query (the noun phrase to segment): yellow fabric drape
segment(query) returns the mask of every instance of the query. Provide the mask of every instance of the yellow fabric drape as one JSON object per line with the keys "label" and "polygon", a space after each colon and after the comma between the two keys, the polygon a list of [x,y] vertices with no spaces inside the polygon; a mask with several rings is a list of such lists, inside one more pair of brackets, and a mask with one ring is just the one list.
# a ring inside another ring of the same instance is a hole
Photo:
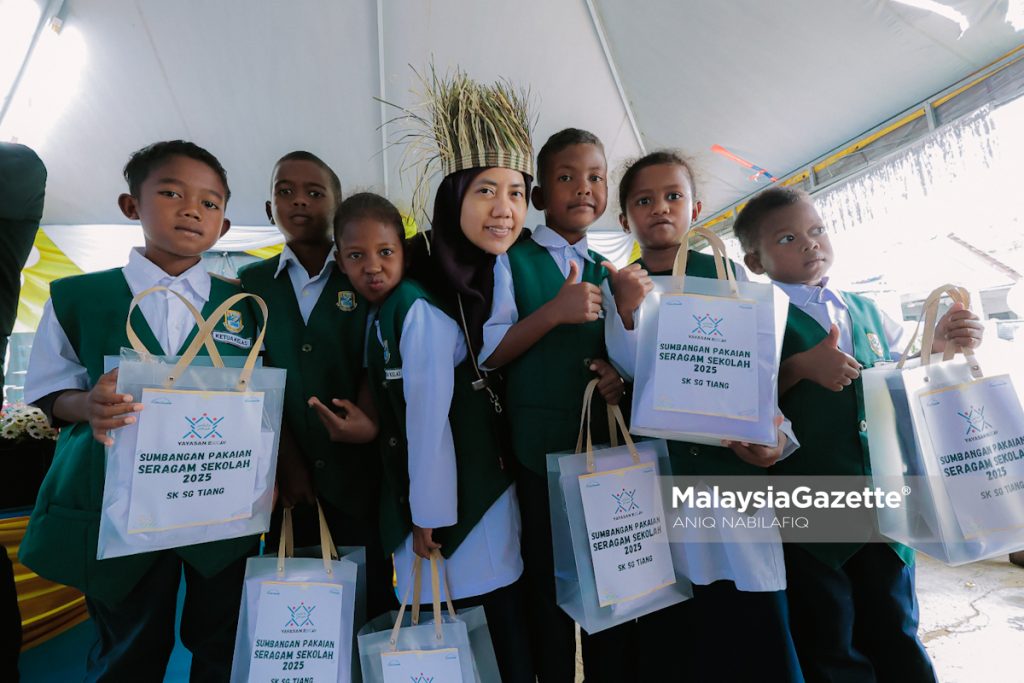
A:
{"label": "yellow fabric drape", "polygon": [[0,540],[13,564],[23,631],[22,650],[26,650],[54,637],[87,619],[88,615],[83,595],[75,589],[45,580],[18,562],[17,556],[18,548],[28,523],[28,516],[0,520]]}
{"label": "yellow fabric drape", "polygon": [[16,329],[26,329],[33,330],[37,327],[45,302],[50,298],[49,285],[53,280],[69,276],[82,274],[82,270],[65,255],[44,232],[41,228],[37,233],[34,242],[34,249],[38,251],[39,259],[32,266],[22,270],[23,282],[18,305]]}

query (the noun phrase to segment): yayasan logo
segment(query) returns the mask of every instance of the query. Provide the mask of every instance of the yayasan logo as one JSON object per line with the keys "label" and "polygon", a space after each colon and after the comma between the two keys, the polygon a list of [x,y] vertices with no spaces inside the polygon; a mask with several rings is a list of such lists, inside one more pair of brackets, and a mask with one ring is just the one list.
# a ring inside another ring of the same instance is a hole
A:
{"label": "yayasan logo", "polygon": [[714,318],[711,314],[707,313],[702,316],[692,315],[696,325],[690,334],[697,334],[709,337],[719,336],[720,337],[724,336],[722,331],[719,328],[725,317]]}
{"label": "yayasan logo", "polygon": [[615,501],[616,505],[613,515],[621,515],[633,513],[635,510],[638,515],[641,509],[635,500],[636,488],[627,491],[623,488],[620,492],[611,494]]}
{"label": "yayasan logo", "polygon": [[311,617],[316,606],[306,606],[304,602],[300,602],[300,605],[294,607],[292,606],[287,607],[290,613],[290,617],[283,627],[286,629],[302,629],[306,627],[316,627]]}
{"label": "yayasan logo", "polygon": [[433,683],[435,677],[427,677],[425,674],[421,673],[417,676],[410,676],[411,683]]}
{"label": "yayasan logo", "polygon": [[219,431],[220,426],[224,419],[223,417],[218,418],[210,417],[207,413],[203,413],[200,417],[193,418],[186,416],[185,419],[188,425],[189,429],[181,439],[196,438],[194,439],[205,440],[215,438],[223,439],[222,435]]}
{"label": "yayasan logo", "polygon": [[966,421],[967,425],[965,435],[979,434],[986,429],[994,429],[994,426],[986,419],[984,414],[985,410],[984,406],[976,408],[972,405],[967,412],[958,411],[958,415]]}

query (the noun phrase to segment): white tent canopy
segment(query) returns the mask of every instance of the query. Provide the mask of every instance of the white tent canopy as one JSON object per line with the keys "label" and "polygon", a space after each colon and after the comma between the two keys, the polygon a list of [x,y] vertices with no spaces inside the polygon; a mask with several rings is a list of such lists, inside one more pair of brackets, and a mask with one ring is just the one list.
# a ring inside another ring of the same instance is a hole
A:
{"label": "white tent canopy", "polygon": [[[15,79],[17,85],[0,121],[0,138],[34,146],[50,170],[44,224],[125,224],[114,200],[125,187],[119,172],[131,151],[158,139],[187,138],[211,149],[226,165],[234,194],[227,212],[236,225],[267,225],[263,208],[273,161],[293,148],[314,151],[337,170],[346,189],[382,190],[406,209],[412,182],[402,183],[397,150],[385,152],[380,124],[393,114],[373,100],[374,96],[410,106],[415,79],[409,65],[422,69],[433,59],[440,70],[459,64],[477,79],[507,78],[530,87],[535,97],[537,147],[552,133],[568,125],[590,129],[604,141],[612,168],[642,151],[671,145],[695,157],[706,215],[741,198],[766,182],[750,180],[751,171],[709,150],[715,143],[780,177],[990,63],[1022,43],[1006,14],[1021,3],[1011,0],[821,0],[816,2],[555,0],[511,3],[488,0],[309,0],[301,2],[175,0],[1,0],[3,35],[27,25],[26,39],[4,41],[0,93]],[[37,24],[43,24],[21,78],[14,78]],[[615,196],[597,227],[617,230]],[[59,34],[46,28],[53,13],[64,23]]]}

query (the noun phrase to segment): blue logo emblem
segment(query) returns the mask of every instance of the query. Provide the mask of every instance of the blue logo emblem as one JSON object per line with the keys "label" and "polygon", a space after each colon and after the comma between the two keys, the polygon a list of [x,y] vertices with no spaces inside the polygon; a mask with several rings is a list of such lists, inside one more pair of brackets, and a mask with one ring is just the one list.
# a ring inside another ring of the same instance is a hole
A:
{"label": "blue logo emblem", "polygon": [[193,437],[197,439],[208,439],[213,437],[224,438],[218,431],[220,425],[224,418],[213,418],[204,413],[202,416],[194,418],[184,417],[190,429],[182,438],[186,438]]}
{"label": "blue logo emblem", "polygon": [[694,315],[692,316],[696,323],[696,327],[691,332],[691,334],[702,334],[708,336],[724,336],[719,327],[724,318],[720,317],[716,319],[709,314],[701,316]]}
{"label": "blue logo emblem", "polygon": [[347,312],[354,311],[357,307],[357,303],[354,292],[350,291],[339,291],[336,305],[341,310]]}
{"label": "blue logo emblem", "polygon": [[287,608],[290,613],[290,619],[285,623],[285,628],[293,627],[298,628],[306,626],[316,626],[311,618],[311,614],[315,610],[315,606],[307,606],[301,601],[300,605],[295,607],[289,606]]}
{"label": "blue logo emblem", "polygon": [[984,415],[985,408],[982,406],[978,408],[971,406],[969,412],[958,412],[958,415],[962,417],[967,423],[967,429],[964,435],[969,435],[973,433],[979,433],[984,429],[992,429],[993,425],[987,421]]}
{"label": "blue logo emblem", "polygon": [[616,502],[616,508],[613,514],[624,513],[630,512],[634,510],[640,510],[634,499],[636,489],[627,491],[623,488],[619,494],[612,493],[612,495]]}
{"label": "blue logo emblem", "polygon": [[224,326],[229,332],[236,333],[240,332],[244,326],[242,316],[239,311],[229,310],[224,315]]}

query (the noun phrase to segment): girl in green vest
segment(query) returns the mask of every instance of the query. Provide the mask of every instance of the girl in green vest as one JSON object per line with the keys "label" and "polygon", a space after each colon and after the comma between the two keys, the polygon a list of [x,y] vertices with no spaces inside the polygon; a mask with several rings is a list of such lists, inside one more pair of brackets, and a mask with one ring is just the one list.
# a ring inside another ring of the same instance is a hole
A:
{"label": "girl in green vest", "polygon": [[[499,457],[502,448],[490,421],[492,410],[485,393],[474,391],[475,372],[462,328],[419,283],[404,277],[406,254],[403,220],[397,209],[383,197],[365,192],[349,198],[340,206],[335,224],[339,264],[370,308],[366,338],[366,364],[374,400],[384,478],[381,509],[381,533],[385,550],[394,553],[399,595],[409,595],[414,558],[427,558],[437,549],[446,559],[443,567],[447,588],[457,608],[481,605],[485,612],[503,681],[531,681],[532,675],[518,583],[521,572],[519,509],[514,487]],[[479,214],[467,210],[461,215],[483,217],[473,234],[489,245],[511,238],[525,213],[523,174],[503,167],[471,170],[452,183],[465,183],[463,194],[473,194],[475,201],[493,208]],[[371,418],[351,404],[336,420],[362,425]],[[431,583],[423,572],[422,601],[431,600]],[[452,189],[442,182],[441,193]]]}
{"label": "girl in green vest", "polygon": [[[693,583],[693,599],[637,621],[638,639],[653,639],[666,647],[687,643],[692,680],[761,680],[787,682],[803,680],[789,628],[785,592],[786,582],[781,542],[777,535],[773,542],[748,542],[690,543],[675,546],[673,556]],[[702,207],[696,196],[691,165],[676,152],[664,150],[650,153],[627,166],[619,185],[620,222],[624,231],[634,235],[641,248],[640,265],[653,276],[670,275],[679,249]],[[757,475],[796,448],[784,424],[776,448],[731,442],[718,447],[668,440],[673,476],[725,475]],[[690,250],[686,272],[688,276],[716,278],[713,257]],[[625,329],[634,329],[634,311],[619,310]],[[636,356],[612,359],[632,373]],[[737,642],[738,624],[748,625],[740,647]],[[747,280],[743,267],[735,266],[737,280]]]}

